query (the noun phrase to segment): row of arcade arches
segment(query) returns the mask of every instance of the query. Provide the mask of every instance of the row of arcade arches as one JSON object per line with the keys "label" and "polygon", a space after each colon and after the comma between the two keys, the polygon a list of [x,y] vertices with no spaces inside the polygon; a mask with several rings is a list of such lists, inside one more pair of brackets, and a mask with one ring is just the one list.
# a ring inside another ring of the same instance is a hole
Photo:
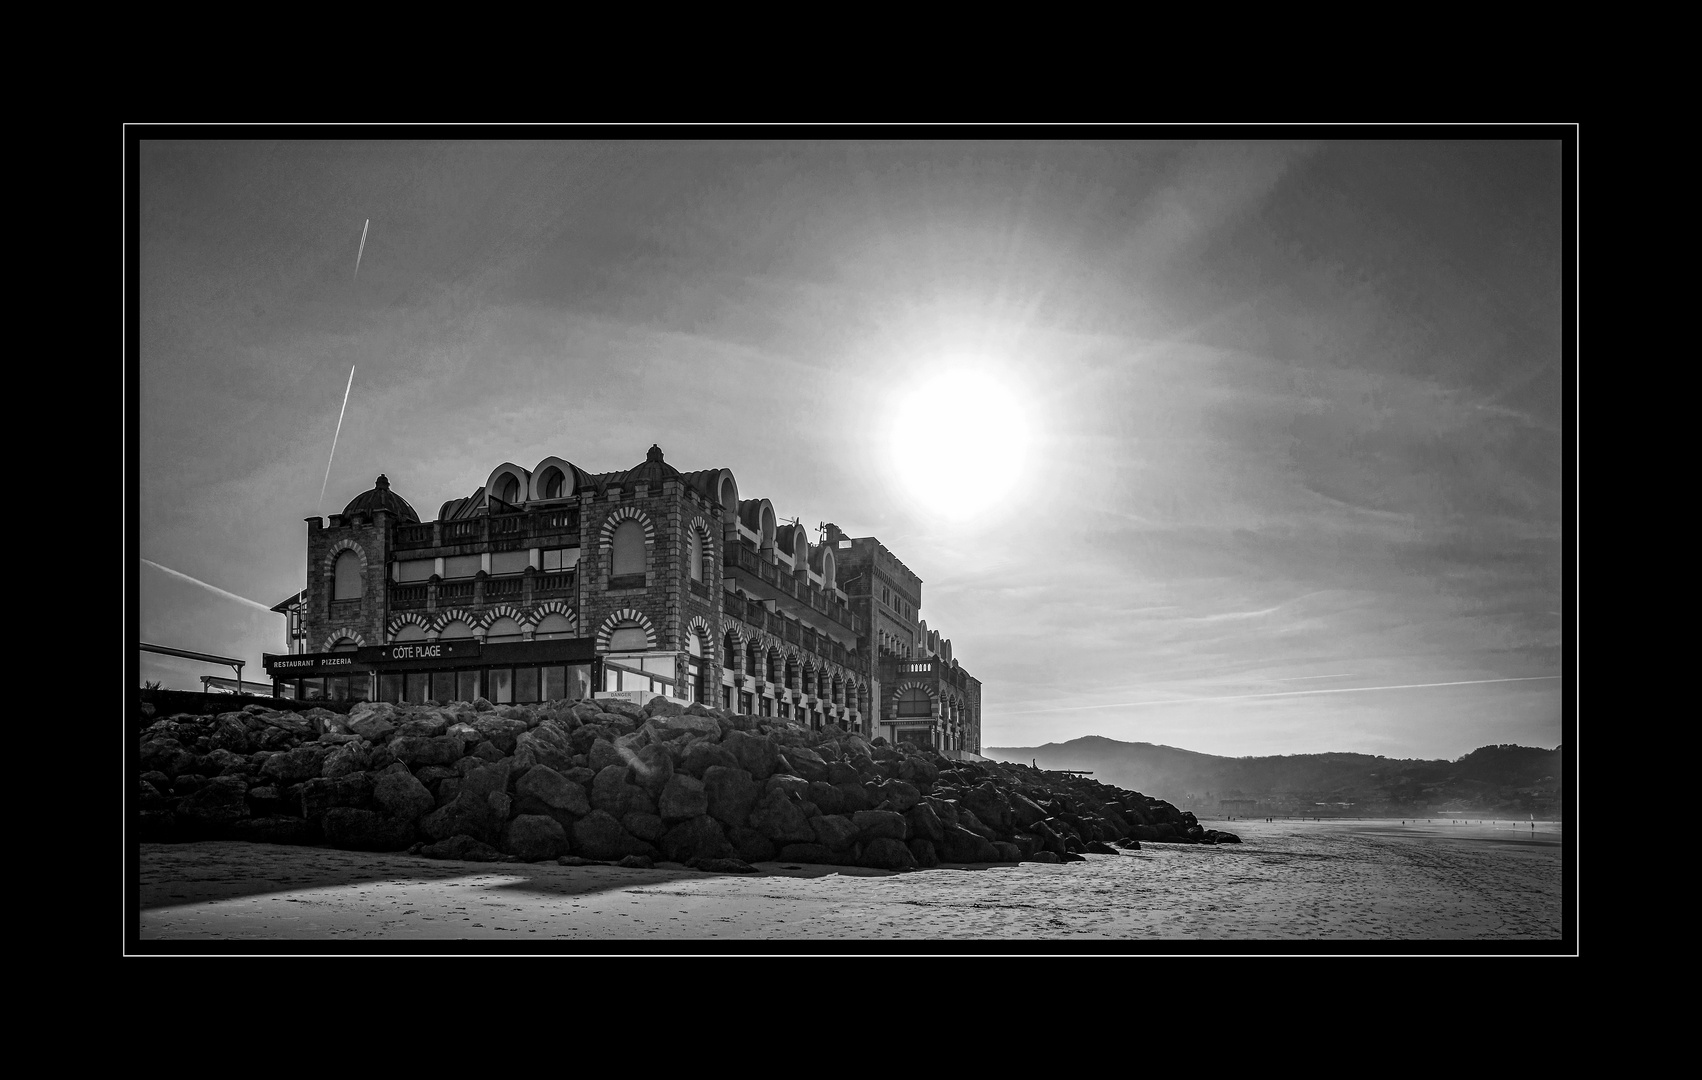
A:
{"label": "row of arcade arches", "polygon": [[799,691],[835,705],[841,705],[865,714],[869,711],[869,691],[867,683],[839,671],[825,662],[817,663],[804,653],[759,636],[744,642],[736,630],[728,629],[723,640],[722,666],[735,674],[744,674],[759,682]]}

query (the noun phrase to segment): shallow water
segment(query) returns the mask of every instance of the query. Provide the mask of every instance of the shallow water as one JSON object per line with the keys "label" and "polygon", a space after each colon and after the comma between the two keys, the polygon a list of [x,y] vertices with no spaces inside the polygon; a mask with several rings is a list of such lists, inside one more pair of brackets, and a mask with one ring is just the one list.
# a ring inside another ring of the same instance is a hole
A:
{"label": "shallow water", "polygon": [[142,940],[322,940],[403,942],[457,939],[549,942],[706,941],[1238,942],[1560,941],[1563,873],[1560,823],[1416,823],[1391,821],[1203,821],[1241,835],[1242,845],[1146,845],[1139,851],[1069,864],[1009,864],[903,873],[782,863],[759,863],[760,875],[715,875],[686,870],[441,862],[403,855],[233,843],[142,846]]}

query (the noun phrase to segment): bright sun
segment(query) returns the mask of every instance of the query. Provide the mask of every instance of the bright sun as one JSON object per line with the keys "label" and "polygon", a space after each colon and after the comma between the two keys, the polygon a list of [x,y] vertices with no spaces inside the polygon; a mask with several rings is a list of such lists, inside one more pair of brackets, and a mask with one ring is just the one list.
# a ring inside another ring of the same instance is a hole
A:
{"label": "bright sun", "polygon": [[1030,415],[1014,388],[992,368],[968,365],[931,376],[901,392],[893,416],[892,454],[895,472],[910,496],[928,511],[959,521],[993,515],[1014,490],[1025,465],[1030,435]]}

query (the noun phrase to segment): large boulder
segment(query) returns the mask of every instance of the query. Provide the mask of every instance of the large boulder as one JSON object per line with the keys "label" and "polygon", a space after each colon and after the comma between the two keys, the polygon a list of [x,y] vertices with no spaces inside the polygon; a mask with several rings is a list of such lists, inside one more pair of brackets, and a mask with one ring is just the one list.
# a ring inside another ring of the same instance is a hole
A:
{"label": "large boulder", "polygon": [[762,781],[774,773],[780,756],[776,747],[771,739],[738,731],[728,732],[719,745],[734,756],[738,766],[750,774],[753,779]]}
{"label": "large boulder", "polygon": [[618,749],[613,741],[603,738],[597,738],[587,752],[589,767],[600,774],[612,766],[626,767],[635,757],[634,751]]}
{"label": "large boulder", "polygon": [[673,826],[663,837],[659,845],[663,858],[669,861],[687,863],[699,858],[730,858],[737,854],[719,821],[706,814]]}
{"label": "large boulder", "polygon": [[[847,812],[853,808],[847,806],[844,793],[832,784],[824,781],[812,781],[809,786],[809,800],[817,806],[823,814],[838,814]],[[863,809],[867,807],[859,806],[855,809]]]}
{"label": "large boulder", "polygon": [[622,827],[629,833],[639,839],[652,844],[658,843],[669,827],[659,815],[636,811],[625,814],[620,820]]}
{"label": "large boulder", "polygon": [[795,775],[779,773],[769,777],[764,783],[764,793],[778,789],[786,792],[800,799],[809,799],[811,792],[811,782]]}
{"label": "large boulder", "polygon": [[748,824],[780,846],[790,843],[806,843],[818,840],[817,833],[801,808],[782,790],[777,789],[770,792],[748,812]]}
{"label": "large boulder", "polygon": [[749,773],[740,768],[723,766],[711,766],[705,770],[702,778],[708,802],[708,814],[728,827],[744,825],[763,793],[763,788],[752,779]]}
{"label": "large boulder", "polygon": [[225,835],[230,825],[251,815],[245,796],[249,785],[239,777],[215,777],[179,801],[175,810],[175,818],[178,829],[186,835],[194,837],[215,837]]}
{"label": "large boulder", "polygon": [[640,705],[617,698],[601,698],[596,700],[598,705],[604,712],[635,724],[641,723],[648,718]]}
{"label": "large boulder", "polygon": [[298,791],[302,817],[312,820],[334,807],[366,809],[371,808],[375,785],[373,779],[364,773],[353,773],[333,778],[315,777],[304,782]]}
{"label": "large boulder", "polygon": [[958,826],[980,835],[990,841],[1002,838],[1002,833],[983,822],[975,812],[967,807],[960,807],[958,815]]}
{"label": "large boulder", "polygon": [[923,869],[930,869],[940,866],[940,861],[935,844],[929,840],[918,837],[910,840],[907,845],[915,861],[917,867]]}
{"label": "large boulder", "polygon": [[655,855],[656,848],[627,832],[617,819],[605,811],[594,809],[573,826],[573,846],[576,853],[588,859],[617,860],[628,855]]}
{"label": "large boulder", "polygon": [[528,732],[529,724],[523,719],[512,719],[498,717],[492,714],[484,714],[475,719],[470,725],[482,739],[487,740],[497,747],[504,756],[511,755],[515,751],[518,737]]}
{"label": "large boulder", "polygon": [[395,757],[411,768],[423,765],[453,765],[461,758],[465,747],[463,741],[452,736],[440,735],[435,736],[401,735],[388,744]]}
{"label": "large boulder", "polygon": [[645,703],[641,711],[645,718],[680,716],[684,713],[689,703],[664,696],[658,696]]}
{"label": "large boulder", "polygon": [[703,740],[694,740],[687,748],[683,759],[680,764],[680,770],[701,780],[709,769],[716,767],[740,769],[738,759],[728,750],[719,744]]}
{"label": "large boulder", "polygon": [[590,792],[590,803],[593,808],[605,811],[616,819],[633,812],[656,813],[657,806],[644,789],[632,783],[629,778],[630,772],[625,765],[615,764],[607,766],[597,773]]}
{"label": "large boulder", "polygon": [[658,813],[665,821],[679,821],[707,814],[708,810],[708,797],[703,782],[685,773],[675,773],[664,787],[658,799]]}
{"label": "large boulder", "polygon": [[999,852],[988,839],[968,830],[960,825],[946,828],[940,850],[943,861],[957,863],[997,862],[1001,860]]}
{"label": "large boulder", "polygon": [[568,853],[570,844],[566,830],[560,822],[550,816],[521,814],[506,824],[501,835],[501,850],[527,862],[548,861]]}
{"label": "large boulder", "polygon": [[[991,832],[982,834],[993,840],[995,834],[1009,831],[1011,824],[1011,812],[1003,792],[991,782],[983,782],[963,793],[960,804],[987,826]],[[974,831],[982,831],[969,826]]]}
{"label": "large boulder", "polygon": [[382,851],[398,851],[408,848],[414,841],[414,827],[412,821],[364,809],[345,806],[335,806],[326,810],[319,825],[326,842],[336,847],[355,850]]}
{"label": "large boulder", "polygon": [[413,708],[404,713],[402,721],[399,726],[401,736],[428,739],[444,736],[451,723],[457,722],[458,718],[435,709],[427,708]]}
{"label": "large boulder", "polygon": [[652,800],[659,798],[667,783],[675,774],[674,762],[666,747],[660,744],[650,744],[638,751],[636,758],[629,766],[633,782],[644,789]]}
{"label": "large boulder", "polygon": [[915,785],[903,780],[888,779],[878,787],[883,800],[890,809],[902,813],[917,805],[922,797],[921,793]]}
{"label": "large boulder", "polygon": [[939,775],[936,766],[920,755],[912,755],[904,758],[899,764],[898,778],[911,783],[934,783]]}
{"label": "large boulder", "polygon": [[908,824],[904,816],[894,811],[881,810],[857,811],[850,817],[864,842],[884,837],[902,841],[909,839]]}
{"label": "large boulder", "polygon": [[529,752],[534,762],[560,772],[572,767],[574,751],[567,732],[556,722],[546,722],[517,736],[515,753]]}
{"label": "large boulder", "polygon": [[436,802],[428,788],[414,776],[399,766],[379,775],[372,792],[372,802],[377,809],[390,816],[411,822],[434,809]]}
{"label": "large boulder", "polygon": [[312,745],[299,747],[274,755],[267,759],[261,769],[262,776],[281,784],[300,782],[319,775],[321,765],[330,747]]}
{"label": "large boulder", "polygon": [[1007,793],[1007,801],[1011,816],[1013,828],[1026,831],[1036,823],[1045,820],[1048,815],[1045,810],[1020,792]]}
{"label": "large boulder", "polygon": [[866,867],[891,870],[899,870],[915,868],[916,860],[906,845],[900,840],[887,837],[882,837],[873,840],[864,845],[857,863]]}
{"label": "large boulder", "polygon": [[860,830],[853,822],[844,816],[824,814],[808,820],[808,824],[813,831],[815,842],[830,850],[838,851],[849,849],[858,838]]}
{"label": "large boulder", "polygon": [[751,863],[769,861],[776,857],[778,849],[774,842],[757,830],[748,826],[740,826],[725,831],[739,858]]}
{"label": "large boulder", "polygon": [[832,785],[842,796],[843,812],[852,813],[861,810],[873,810],[882,802],[863,782],[840,782]]}
{"label": "large boulder", "polygon": [[945,826],[940,820],[932,805],[926,802],[919,802],[908,811],[906,817],[910,824],[913,836],[927,840],[936,847],[943,842]]}
{"label": "large boulder", "polygon": [[516,799],[533,798],[545,807],[563,811],[576,816],[583,816],[591,811],[589,796],[582,786],[567,779],[551,767],[540,764],[530,769],[516,782],[514,792]]}
{"label": "large boulder", "polygon": [[829,773],[827,762],[813,750],[801,745],[787,748],[784,757],[791,767],[786,771],[812,781],[816,780],[829,781]]}

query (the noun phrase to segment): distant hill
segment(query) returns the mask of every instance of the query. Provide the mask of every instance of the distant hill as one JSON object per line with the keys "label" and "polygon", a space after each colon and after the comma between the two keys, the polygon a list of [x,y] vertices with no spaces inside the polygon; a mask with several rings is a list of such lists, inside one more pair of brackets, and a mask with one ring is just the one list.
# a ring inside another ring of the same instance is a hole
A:
{"label": "distant hill", "polygon": [[1141,792],[1215,818],[1223,800],[1240,800],[1237,816],[1327,813],[1360,816],[1416,816],[1462,812],[1556,818],[1560,812],[1561,747],[1548,750],[1507,744],[1481,747],[1455,761],[1388,758],[1364,754],[1338,753],[1230,758],[1148,743],[1128,743],[1097,736],[1087,736],[1066,742],[1035,747],[988,747],[982,753],[997,760],[1037,764],[1046,769],[1091,771],[1097,781]]}

